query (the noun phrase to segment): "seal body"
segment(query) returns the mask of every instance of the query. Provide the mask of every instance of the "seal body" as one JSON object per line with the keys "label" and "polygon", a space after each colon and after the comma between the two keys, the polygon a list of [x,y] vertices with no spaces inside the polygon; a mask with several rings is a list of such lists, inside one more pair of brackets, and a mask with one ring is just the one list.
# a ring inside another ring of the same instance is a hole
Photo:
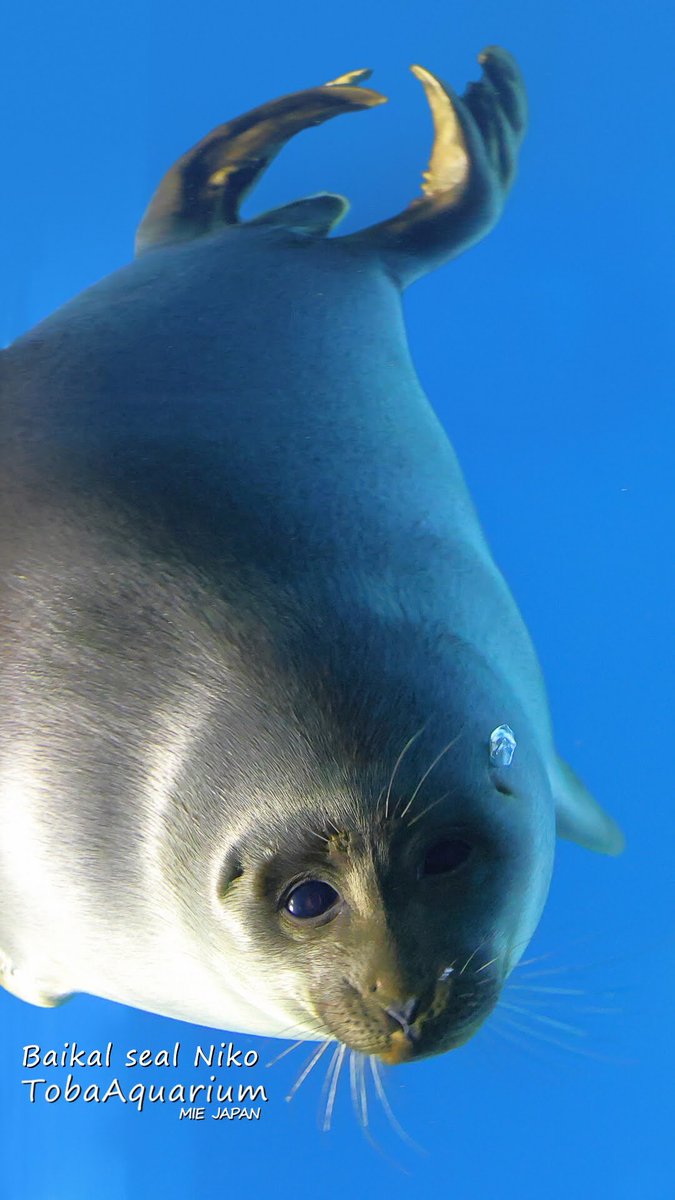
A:
{"label": "seal body", "polygon": [[[150,211],[139,258],[66,305],[0,354],[1,489],[0,594],[3,657],[0,684],[0,946],[4,985],[27,1000],[51,1004],[79,990],[203,1024],[257,1033],[332,1038],[394,1062],[458,1046],[485,1018],[537,925],[550,883],[556,829],[596,849],[618,850],[620,835],[556,755],[541,675],[529,635],[484,539],[452,447],[420,387],[408,351],[401,313],[401,288],[438,254],[437,213],[406,243],[406,228],[327,240],[334,198],[320,196],[245,225],[222,219],[196,231],[184,223],[199,203],[175,200]],[[516,732],[516,753],[507,765],[489,755],[490,734],[503,725]],[[473,200],[460,228],[473,241]],[[450,237],[458,242],[456,200]]]}

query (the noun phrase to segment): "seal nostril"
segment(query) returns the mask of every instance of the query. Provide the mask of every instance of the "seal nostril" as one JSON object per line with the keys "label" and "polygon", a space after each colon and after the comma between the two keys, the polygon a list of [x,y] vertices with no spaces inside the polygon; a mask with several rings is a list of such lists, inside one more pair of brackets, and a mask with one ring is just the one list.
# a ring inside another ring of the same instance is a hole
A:
{"label": "seal nostril", "polygon": [[419,997],[413,996],[406,1001],[396,1006],[389,1006],[385,1010],[388,1015],[401,1026],[405,1035],[414,1039],[415,1035],[411,1028],[419,1009]]}
{"label": "seal nostril", "polygon": [[400,1010],[404,1016],[409,1022],[414,1020],[419,1008],[419,999],[416,995],[409,998],[407,1002],[402,1006]]}

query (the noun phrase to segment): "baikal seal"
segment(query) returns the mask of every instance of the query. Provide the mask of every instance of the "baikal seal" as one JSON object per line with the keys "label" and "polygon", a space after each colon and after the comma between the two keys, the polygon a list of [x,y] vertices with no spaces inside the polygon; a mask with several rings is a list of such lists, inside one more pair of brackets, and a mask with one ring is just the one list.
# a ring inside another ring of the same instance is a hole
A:
{"label": "baikal seal", "polygon": [[486,544],[452,447],[417,380],[404,332],[400,295],[411,282],[470,247],[495,225],[512,183],[527,117],[524,85],[513,57],[494,46],[481,54],[482,76],[460,96],[427,69],[413,66],[431,107],[435,136],[421,195],[399,214],[347,236],[327,236],[348,207],[343,197],[321,192],[244,221],[238,214],[243,197],[291,135],[338,115],[377,107],[385,98],[363,86],[366,70],[272,101],[215,129],[168,170],[139,226],[135,260],[75,298],[0,353],[0,968],[4,987],[27,1001],[50,1006],[79,991],[208,1026],[283,1037],[332,1040],[392,1064],[443,1052],[464,1043],[488,1016],[538,923],[551,881],[556,833],[602,853],[619,852],[622,834],[556,753],[541,672],[523,620]]}

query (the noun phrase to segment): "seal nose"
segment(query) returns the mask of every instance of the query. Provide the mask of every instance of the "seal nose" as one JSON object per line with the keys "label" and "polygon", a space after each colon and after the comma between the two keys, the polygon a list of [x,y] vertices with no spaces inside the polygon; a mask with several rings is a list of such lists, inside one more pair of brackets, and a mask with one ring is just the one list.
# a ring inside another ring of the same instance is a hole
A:
{"label": "seal nose", "polygon": [[412,1027],[423,1006],[422,998],[418,995],[410,992],[399,972],[381,968],[372,979],[368,991],[374,994],[374,998],[380,1008],[398,1028],[393,1036],[403,1037],[409,1043],[419,1038],[419,1032]]}
{"label": "seal nose", "polygon": [[419,1010],[420,1000],[418,996],[411,996],[407,1000],[395,1005],[390,1006],[385,1009],[386,1013],[395,1021],[399,1024],[405,1036],[414,1041],[418,1035],[411,1027]]}

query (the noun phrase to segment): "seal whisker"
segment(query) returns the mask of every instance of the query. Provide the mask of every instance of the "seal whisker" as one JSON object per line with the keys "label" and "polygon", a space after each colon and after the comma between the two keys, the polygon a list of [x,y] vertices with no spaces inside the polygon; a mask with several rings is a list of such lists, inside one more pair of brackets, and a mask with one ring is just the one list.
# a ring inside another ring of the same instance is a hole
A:
{"label": "seal whisker", "polygon": [[351,1049],[349,1060],[350,1086],[353,1108],[360,1125],[366,1134],[368,1131],[368,1116],[367,1095],[365,1087],[364,1055],[357,1051]]}
{"label": "seal whisker", "polygon": [[329,1066],[329,1070],[327,1073],[326,1082],[328,1082],[328,1077],[332,1070],[324,1118],[323,1127],[323,1131],[326,1132],[330,1130],[332,1118],[338,1083],[347,1047],[345,1044],[340,1044],[337,1049]]}
{"label": "seal whisker", "polygon": [[585,965],[576,963],[578,964],[567,964],[535,971],[528,971],[520,978],[529,979],[535,979],[573,972],[583,970]]}
{"label": "seal whisker", "polygon": [[584,1006],[584,1007],[573,1010],[581,1014],[602,1015],[614,1015],[622,1013],[625,1011],[621,1006],[612,1006],[608,1007],[594,1006]]}
{"label": "seal whisker", "polygon": [[561,988],[548,986],[521,984],[509,984],[507,986],[507,991],[525,991],[529,993],[544,993],[554,995],[571,995],[578,996],[591,994],[588,989],[570,988]]}
{"label": "seal whisker", "polygon": [[[514,969],[521,969],[529,967],[551,959],[556,956],[557,951],[550,950],[542,954],[523,959],[516,963]],[[597,935],[593,934],[587,934],[574,939],[569,948],[576,947],[589,941],[593,941],[597,939]]]}
{"label": "seal whisker", "polygon": [[417,785],[400,815],[400,818],[403,819],[412,805],[426,779],[438,763],[454,746],[459,741],[464,731],[464,725],[458,733],[440,752],[432,762],[420,779]]}
{"label": "seal whisker", "polygon": [[424,731],[428,724],[427,720],[414,735],[406,742],[395,763],[390,777],[386,795],[384,814],[386,819],[388,819],[389,811],[389,803],[394,780],[400,765],[408,750],[415,741]]}
{"label": "seal whisker", "polygon": [[[511,1031],[499,1024],[494,1014],[486,1028],[488,1033],[491,1033],[515,1046],[520,1051],[525,1051],[525,1053],[542,1061],[542,1052],[540,1047],[534,1047],[527,1039]],[[544,1056],[543,1060],[550,1069],[551,1063],[549,1059]]]}
{"label": "seal whisker", "polygon": [[358,1054],[358,1073],[359,1093],[364,1126],[368,1126],[369,1122],[367,1090],[365,1068],[365,1056],[362,1054]]}
{"label": "seal whisker", "polygon": [[[563,1000],[557,1002],[562,1004],[564,1012],[580,1016],[587,1015],[615,1015],[626,1011],[622,1006],[614,1005],[601,1005],[585,1004],[579,1005],[574,1002],[577,993],[571,992],[572,1000],[570,1000],[568,994],[563,992]],[[520,995],[516,998],[525,1006],[528,1012],[535,1013],[544,1006],[547,1010],[557,999],[557,994],[545,996],[541,995],[527,996]],[[511,992],[509,990],[504,993],[510,996]],[[587,994],[581,993],[582,996]]]}
{"label": "seal whisker", "polygon": [[419,1154],[428,1154],[427,1150],[413,1139],[409,1135],[401,1125],[394,1113],[387,1097],[381,1073],[380,1063],[372,1056],[367,1056],[377,1096],[387,1119],[391,1127],[398,1136]]}
{"label": "seal whisker", "polygon": [[291,1024],[279,1031],[274,1035],[267,1035],[266,1041],[275,1041],[292,1037],[294,1033],[299,1032],[305,1036],[299,1040],[314,1040],[323,1041],[325,1036],[325,1028],[319,1023],[317,1017],[311,1017],[312,1021],[317,1021],[317,1025],[315,1029],[310,1029],[308,1020],[304,1018]]}
{"label": "seal whisker", "polygon": [[508,1011],[513,1012],[527,1016],[532,1019],[564,1032],[569,1032],[575,1036],[586,1037],[588,1031],[540,1013],[535,1012],[528,1008],[502,1001],[500,1007]]}
{"label": "seal whisker", "polygon": [[451,791],[448,791],[428,805],[424,810],[407,823],[407,828],[410,828],[417,822],[427,815],[429,811],[438,805],[450,795],[455,793]]}
{"label": "seal whisker", "polygon": [[306,1044],[306,1039],[300,1039],[284,1049],[274,1058],[265,1064],[268,1069],[275,1065],[285,1057],[300,1046]]}
{"label": "seal whisker", "polygon": [[324,1123],[321,1128],[326,1129],[325,1121],[327,1104],[327,1098],[331,1085],[335,1067],[338,1056],[342,1047],[340,1042],[336,1046],[327,1068],[322,1091],[320,1108],[324,1104]]}
{"label": "seal whisker", "polygon": [[549,959],[554,956],[554,951],[549,951],[544,954],[532,957],[528,959],[523,959],[516,963],[514,969],[521,969],[529,966]]}
{"label": "seal whisker", "polygon": [[502,1014],[502,1018],[510,1027],[519,1031],[534,1039],[549,1044],[565,1051],[598,1061],[618,1065],[627,1065],[636,1060],[623,1059],[601,1054],[586,1047],[568,1044],[541,1031],[521,1024],[506,1014]]}
{"label": "seal whisker", "polygon": [[565,1011],[580,1015],[614,1015],[626,1011],[623,1007],[615,1004],[605,1005],[588,1003],[578,1004],[578,1000],[589,1000],[605,998],[609,1000],[615,1000],[615,992],[601,991],[595,994],[590,989],[555,987],[518,984],[513,985],[507,984],[503,994],[511,999],[512,993],[518,993],[515,998],[520,1003],[526,1006],[528,1011],[535,1012],[538,1006],[549,1006],[556,1001],[563,1006]]}
{"label": "seal whisker", "polygon": [[[518,977],[520,981],[534,979],[558,974],[574,972],[581,972],[609,965],[614,966],[618,963],[624,964],[632,959],[632,954],[626,953],[598,959],[588,962],[575,962],[533,971],[526,970],[523,976]],[[531,963],[534,964],[551,955],[546,955],[536,959],[531,959],[518,965],[527,966]],[[576,939],[577,943],[588,939]]]}
{"label": "seal whisker", "polygon": [[286,1098],[287,1101],[291,1101],[316,1064],[325,1052],[328,1046],[332,1044],[330,1040],[326,1040],[312,1056],[309,1061],[292,1087]]}
{"label": "seal whisker", "polygon": [[488,938],[484,938],[476,947],[464,964],[459,973],[460,976],[464,974],[467,968],[475,956],[484,944],[487,939]]}
{"label": "seal whisker", "polygon": [[357,1095],[356,1072],[356,1052],[350,1049],[349,1058],[350,1091],[353,1110],[360,1124],[362,1123]]}
{"label": "seal whisker", "polygon": [[396,1169],[401,1171],[405,1174],[410,1174],[401,1165],[387,1155],[373,1135],[369,1127],[366,1084],[365,1075],[365,1055],[358,1051],[350,1050],[349,1059],[350,1088],[353,1108],[363,1134],[371,1147]]}
{"label": "seal whisker", "polygon": [[474,975],[476,975],[487,969],[490,966],[497,962],[501,955],[495,955],[492,959],[485,963],[474,972]]}

